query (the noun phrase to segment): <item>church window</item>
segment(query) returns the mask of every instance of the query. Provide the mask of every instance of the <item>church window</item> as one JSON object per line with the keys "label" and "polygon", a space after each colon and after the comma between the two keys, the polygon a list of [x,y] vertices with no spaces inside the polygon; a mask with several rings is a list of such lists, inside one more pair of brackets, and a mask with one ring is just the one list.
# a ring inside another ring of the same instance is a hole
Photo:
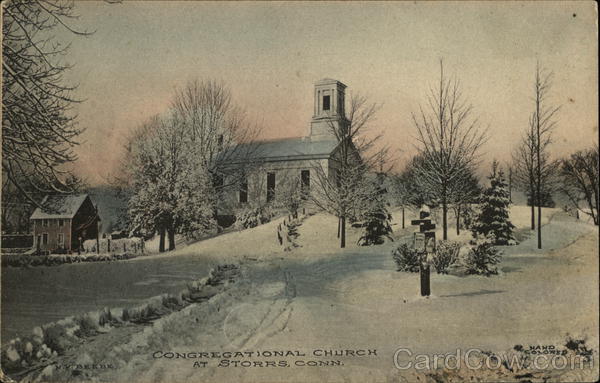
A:
{"label": "church window", "polygon": [[247,203],[248,201],[248,183],[246,179],[243,179],[241,183],[239,193],[239,202],[242,203]]}
{"label": "church window", "polygon": [[330,96],[328,95],[323,97],[323,110],[326,111],[330,110]]}
{"label": "church window", "polygon": [[267,202],[269,202],[273,200],[275,196],[275,173],[267,173]]}
{"label": "church window", "polygon": [[302,196],[305,200],[310,190],[310,170],[302,170],[301,173],[301,186]]}

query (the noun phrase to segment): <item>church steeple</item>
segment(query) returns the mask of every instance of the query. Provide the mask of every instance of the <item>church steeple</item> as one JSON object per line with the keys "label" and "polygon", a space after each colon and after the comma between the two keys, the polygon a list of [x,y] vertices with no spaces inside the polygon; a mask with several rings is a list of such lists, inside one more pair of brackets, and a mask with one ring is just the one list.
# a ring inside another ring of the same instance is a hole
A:
{"label": "church steeple", "polygon": [[346,124],[347,120],[345,116],[345,85],[339,81],[331,79],[324,79],[319,81],[315,84],[314,95],[314,114],[311,122],[310,131],[310,136],[311,140],[334,140],[336,139],[332,129],[339,129],[341,124]]}

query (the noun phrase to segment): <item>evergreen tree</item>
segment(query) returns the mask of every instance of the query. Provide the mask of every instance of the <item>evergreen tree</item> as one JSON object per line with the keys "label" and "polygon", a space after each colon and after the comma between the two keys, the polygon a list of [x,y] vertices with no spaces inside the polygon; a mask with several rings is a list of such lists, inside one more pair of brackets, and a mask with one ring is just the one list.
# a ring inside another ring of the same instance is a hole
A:
{"label": "evergreen tree", "polygon": [[363,226],[364,232],[358,241],[360,245],[365,246],[376,244],[382,244],[385,237],[392,239],[390,235],[392,231],[390,221],[392,217],[387,208],[386,203],[386,190],[383,185],[383,175],[379,174],[374,184],[374,187],[371,193],[368,193],[367,204],[367,209],[364,215]]}
{"label": "evergreen tree", "polygon": [[480,211],[472,228],[472,231],[475,236],[492,237],[494,245],[506,245],[515,243],[513,233],[514,225],[510,222],[509,217],[508,208],[510,203],[507,189],[507,185],[502,170],[498,170],[498,164],[494,161],[492,168],[492,172],[489,177],[490,181],[490,187],[485,190],[480,198]]}

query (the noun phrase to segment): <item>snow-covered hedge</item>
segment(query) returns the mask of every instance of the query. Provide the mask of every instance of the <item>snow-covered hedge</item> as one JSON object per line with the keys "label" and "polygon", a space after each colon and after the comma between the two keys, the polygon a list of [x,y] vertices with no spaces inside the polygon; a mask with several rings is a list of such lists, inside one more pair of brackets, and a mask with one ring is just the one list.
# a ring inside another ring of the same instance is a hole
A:
{"label": "snow-covered hedge", "polygon": [[70,263],[87,262],[96,262],[122,260],[134,258],[143,254],[140,253],[122,253],[108,254],[85,253],[81,254],[61,254],[39,255],[11,254],[2,254],[1,259],[2,268],[8,266],[17,267],[48,266],[53,266]]}

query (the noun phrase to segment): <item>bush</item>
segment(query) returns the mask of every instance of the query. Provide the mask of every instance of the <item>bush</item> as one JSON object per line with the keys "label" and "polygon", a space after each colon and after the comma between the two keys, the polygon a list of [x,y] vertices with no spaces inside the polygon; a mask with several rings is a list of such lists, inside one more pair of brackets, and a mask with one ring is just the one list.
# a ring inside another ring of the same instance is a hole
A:
{"label": "bush", "polygon": [[99,313],[99,317],[98,324],[101,326],[109,325],[115,322],[117,322],[116,318],[114,318],[109,308],[105,308]]}
{"label": "bush", "polygon": [[257,207],[241,211],[236,216],[235,228],[239,229],[243,229],[255,227],[264,223],[269,222],[272,216],[271,212],[267,209],[262,207]]}
{"label": "bush", "polygon": [[43,341],[51,350],[55,351],[59,354],[63,354],[71,345],[65,327],[54,323],[44,328],[43,331],[44,332]]}
{"label": "bush", "polygon": [[79,327],[75,334],[76,336],[80,337],[84,337],[91,336],[97,334],[98,326],[98,322],[97,322],[87,314],[85,314],[75,318],[75,322]]}
{"label": "bush", "polygon": [[468,253],[465,262],[467,274],[476,274],[488,276],[498,273],[497,268],[494,266],[501,261],[501,252],[493,246],[495,239],[491,236],[484,239],[478,239]]}
{"label": "bush", "polygon": [[415,250],[410,248],[407,244],[402,244],[392,251],[392,256],[397,266],[397,271],[418,272],[420,267],[420,256]]}
{"label": "bush", "polygon": [[436,251],[432,259],[433,264],[438,274],[447,274],[450,266],[454,264],[458,261],[460,249],[461,247],[459,243],[450,241],[439,241],[436,247]]}

